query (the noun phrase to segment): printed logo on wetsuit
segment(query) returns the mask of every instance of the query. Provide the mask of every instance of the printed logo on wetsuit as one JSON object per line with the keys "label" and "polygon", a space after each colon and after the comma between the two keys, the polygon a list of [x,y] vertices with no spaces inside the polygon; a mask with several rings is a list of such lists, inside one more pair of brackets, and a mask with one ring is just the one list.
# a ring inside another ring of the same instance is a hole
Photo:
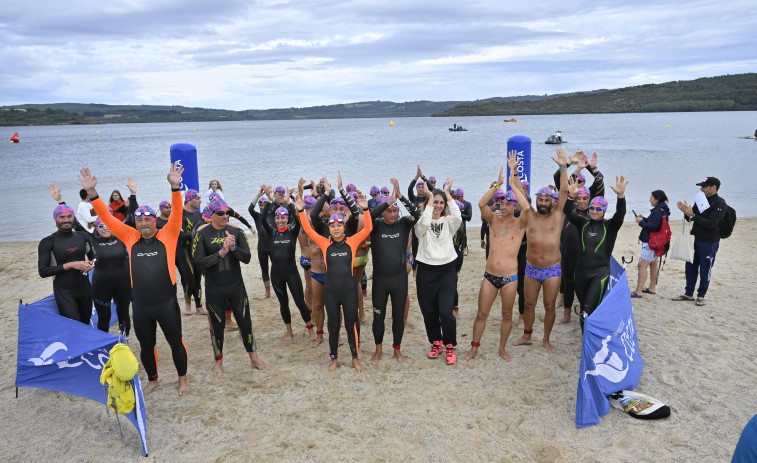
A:
{"label": "printed logo on wetsuit", "polygon": [[382,233],[381,238],[397,238],[401,235],[398,233],[394,234],[390,234],[392,235],[385,234],[383,234]]}
{"label": "printed logo on wetsuit", "polygon": [[288,244],[292,241],[290,240],[274,240],[273,243],[276,244]]}
{"label": "printed logo on wetsuit", "polygon": [[137,256],[140,257],[150,257],[158,255],[158,253],[156,250],[155,252],[143,253],[137,253]]}
{"label": "printed logo on wetsuit", "polygon": [[587,231],[587,236],[589,237],[593,237],[598,236],[598,234],[597,232]]}
{"label": "printed logo on wetsuit", "polygon": [[343,257],[349,255],[349,253],[347,252],[341,252],[337,253],[331,253],[330,255],[333,257]]}
{"label": "printed logo on wetsuit", "polygon": [[66,249],[67,252],[70,253],[76,252],[79,248],[77,247],[74,247]]}
{"label": "printed logo on wetsuit", "polygon": [[211,244],[223,243],[225,240],[225,238],[223,237],[216,237],[211,239]]}
{"label": "printed logo on wetsuit", "polygon": [[114,245],[118,243],[117,241],[111,241],[107,242],[98,242],[98,245],[101,246],[110,246]]}

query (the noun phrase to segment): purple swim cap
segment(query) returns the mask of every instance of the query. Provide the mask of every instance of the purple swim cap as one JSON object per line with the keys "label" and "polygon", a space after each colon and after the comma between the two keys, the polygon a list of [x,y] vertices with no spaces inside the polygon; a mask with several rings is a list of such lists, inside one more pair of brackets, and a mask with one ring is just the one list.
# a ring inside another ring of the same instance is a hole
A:
{"label": "purple swim cap", "polygon": [[308,195],[304,197],[305,209],[307,210],[311,210],[314,206],[316,202],[315,198],[310,195]]}
{"label": "purple swim cap", "polygon": [[593,198],[590,203],[590,207],[600,208],[602,211],[606,211],[608,206],[608,202],[605,197],[601,196],[596,196],[598,197]]}
{"label": "purple swim cap", "polygon": [[579,196],[583,197],[590,198],[590,191],[586,187],[582,187],[577,193],[576,195],[577,197]]}
{"label": "purple swim cap", "polygon": [[416,190],[419,186],[424,185],[425,185],[425,182],[423,180],[419,180],[416,184]]}
{"label": "purple swim cap", "polygon": [[206,220],[210,220],[213,214],[213,212],[206,206],[202,211],[202,218]]}
{"label": "purple swim cap", "polygon": [[161,212],[164,208],[172,206],[170,205],[172,204],[168,201],[166,200],[159,202],[159,210],[161,210]]}
{"label": "purple swim cap", "polygon": [[464,208],[464,204],[457,200],[454,200],[454,202],[458,207],[461,211]]}
{"label": "purple swim cap", "polygon": [[56,221],[58,217],[63,214],[75,214],[74,210],[69,206],[65,204],[60,204],[54,208],[53,215]]}
{"label": "purple swim cap", "polygon": [[147,206],[140,206],[134,213],[135,219],[144,218],[150,218],[154,220],[157,218],[157,214],[151,207]]}
{"label": "purple swim cap", "polygon": [[329,204],[329,208],[331,208],[339,206],[345,206],[346,208],[346,204],[342,197],[338,197],[333,199],[332,199]]}
{"label": "purple swim cap", "polygon": [[336,213],[338,214],[332,214],[329,219],[328,224],[330,225],[336,222],[336,223],[340,223],[344,224],[344,216],[341,214]]}
{"label": "purple swim cap", "polygon": [[381,190],[381,193],[388,195],[390,191],[388,187],[386,186],[382,186],[380,192]]}
{"label": "purple swim cap", "polygon": [[553,197],[552,192],[553,191],[546,187],[542,187],[537,191],[536,196],[537,198],[541,196],[548,196],[551,198]]}
{"label": "purple swim cap", "polygon": [[518,207],[518,202],[516,197],[513,191],[507,191],[505,198],[506,201],[514,206]]}
{"label": "purple swim cap", "polygon": [[500,201],[505,200],[506,196],[504,191],[500,189],[497,189],[494,194],[492,198],[496,201]]}
{"label": "purple swim cap", "polygon": [[197,190],[192,189],[188,189],[187,191],[186,189],[184,201],[186,203],[191,201],[200,197],[200,196]]}
{"label": "purple swim cap", "polygon": [[356,191],[350,191],[348,194],[353,200],[354,201],[357,203],[358,199],[358,195]]}
{"label": "purple swim cap", "polygon": [[274,193],[284,196],[286,194],[286,190],[285,187],[281,186],[277,186],[274,190]]}
{"label": "purple swim cap", "polygon": [[378,187],[376,186],[372,186],[369,192],[370,195],[378,195],[380,191]]}
{"label": "purple swim cap", "polygon": [[209,210],[213,213],[220,211],[223,211],[228,209],[228,205],[224,200],[219,198],[215,198],[215,199],[209,202],[207,206]]}
{"label": "purple swim cap", "polygon": [[264,203],[269,201],[268,197],[266,195],[263,195],[258,199],[258,203]]}
{"label": "purple swim cap", "polygon": [[275,216],[289,216],[289,212],[287,208],[283,207],[278,207],[275,212]]}
{"label": "purple swim cap", "polygon": [[355,184],[354,184],[351,183],[346,185],[346,191],[349,192],[353,192],[357,190],[357,188]]}
{"label": "purple swim cap", "polygon": [[464,197],[464,190],[459,188],[455,190],[453,196],[457,196]]}
{"label": "purple swim cap", "polygon": [[436,178],[433,176],[431,176],[428,178],[429,182],[436,182]]}
{"label": "purple swim cap", "polygon": [[530,186],[530,183],[527,181],[521,181],[522,186],[526,188],[528,190]]}

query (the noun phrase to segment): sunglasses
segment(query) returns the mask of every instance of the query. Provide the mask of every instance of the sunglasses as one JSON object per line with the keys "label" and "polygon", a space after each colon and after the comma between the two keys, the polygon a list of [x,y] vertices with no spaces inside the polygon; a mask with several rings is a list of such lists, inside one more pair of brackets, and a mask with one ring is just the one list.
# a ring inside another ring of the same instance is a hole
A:
{"label": "sunglasses", "polygon": [[588,200],[590,198],[586,196],[577,196],[576,199],[584,200]]}
{"label": "sunglasses", "polygon": [[148,211],[136,211],[134,214],[135,217],[143,217],[141,216],[150,217],[154,217],[156,216],[155,213]]}
{"label": "sunglasses", "polygon": [[600,207],[594,207],[592,206],[588,208],[589,211],[598,212],[603,212],[604,210],[604,208]]}
{"label": "sunglasses", "polygon": [[230,212],[227,210],[223,211],[218,211],[214,212],[215,215],[220,216],[226,216],[230,215]]}

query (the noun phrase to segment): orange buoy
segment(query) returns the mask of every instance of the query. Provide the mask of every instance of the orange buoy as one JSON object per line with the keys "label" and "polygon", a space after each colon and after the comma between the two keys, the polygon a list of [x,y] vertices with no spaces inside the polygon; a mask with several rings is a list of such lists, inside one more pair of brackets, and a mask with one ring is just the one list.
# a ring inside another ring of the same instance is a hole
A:
{"label": "orange buoy", "polygon": [[15,132],[10,139],[11,142],[14,143],[19,143],[20,141],[19,135],[18,132]]}

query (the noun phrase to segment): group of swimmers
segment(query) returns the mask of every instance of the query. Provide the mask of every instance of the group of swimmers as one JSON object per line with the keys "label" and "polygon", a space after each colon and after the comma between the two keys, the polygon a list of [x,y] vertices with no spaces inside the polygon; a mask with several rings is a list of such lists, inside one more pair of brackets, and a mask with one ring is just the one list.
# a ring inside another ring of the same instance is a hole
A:
{"label": "group of swimmers", "polygon": [[[388,300],[392,300],[392,356],[402,363],[401,345],[409,309],[408,276],[412,272],[430,347],[428,358],[444,356],[447,365],[457,362],[457,280],[468,245],[464,223],[472,217],[472,207],[450,177],[439,190],[433,177],[426,178],[419,167],[404,196],[397,179],[390,179],[391,187],[372,187],[367,196],[339,176],[334,189],[325,176],[318,183],[301,179],[296,188],[261,186],[249,207],[256,227],[240,219],[258,238],[257,250],[267,297],[272,286],[286,329],[285,340],[293,340],[288,291],[301,316],[314,348],[324,341],[324,321],[328,325],[329,371],[337,369],[341,324],[345,327],[353,368],[362,372],[360,326],[366,320],[362,307],[364,273],[369,250],[373,259],[371,296],[373,311],[372,329],[376,347],[371,362],[381,360]],[[54,293],[61,314],[88,324],[93,295],[100,329],[108,331],[111,298],[115,300],[122,334],[129,336],[128,306],[131,299],[135,334],[141,346],[141,360],[148,376],[147,393],[158,386],[156,331],[159,324],[169,344],[179,378],[179,394],[188,393],[186,348],[181,334],[181,310],[177,302],[175,268],[179,268],[185,297],[185,313],[191,314],[191,298],[195,299],[197,313],[207,314],[214,354],[213,374],[222,374],[224,330],[238,328],[253,367],[266,370],[267,366],[258,356],[241,266],[251,261],[251,250],[244,230],[229,223],[229,217],[241,217],[227,205],[217,180],[211,182],[204,214],[199,211],[203,199],[195,189],[186,191],[183,198],[179,188],[183,168],[174,164],[167,175],[172,200],[161,202],[158,211],[137,204],[135,183],[124,222],[113,216],[96,191],[97,179],[84,167],[78,179],[98,216],[94,238],[82,230],[54,184],[49,189],[58,204],[53,214],[59,230],[39,243],[40,276],[55,276]],[[478,203],[487,231],[487,258],[471,346],[465,361],[477,355],[489,310],[498,293],[502,302],[499,354],[509,361],[506,345],[512,326],[512,309],[517,291],[524,300],[520,321],[524,331],[513,345],[531,344],[536,302],[542,287],[545,308],[543,346],[554,353],[550,340],[558,292],[562,291],[566,312],[561,322],[569,321],[574,287],[584,317],[590,315],[604,296],[612,250],[625,210],[624,194],[627,183],[621,176],[611,188],[618,195],[616,214],[607,221],[603,177],[596,167],[597,159],[579,152],[570,157],[558,147],[555,187],[537,190],[535,210],[530,204],[528,189],[517,176],[515,152],[508,153],[509,178],[502,170]],[[304,289],[297,266],[296,249],[299,243],[305,279]],[[583,168],[595,176],[592,188],[584,188]],[[205,276],[205,307],[200,289],[201,274]],[[91,288],[85,274],[97,267]],[[567,176],[568,165],[577,165],[577,171]],[[400,202],[408,214],[400,215]]]}

